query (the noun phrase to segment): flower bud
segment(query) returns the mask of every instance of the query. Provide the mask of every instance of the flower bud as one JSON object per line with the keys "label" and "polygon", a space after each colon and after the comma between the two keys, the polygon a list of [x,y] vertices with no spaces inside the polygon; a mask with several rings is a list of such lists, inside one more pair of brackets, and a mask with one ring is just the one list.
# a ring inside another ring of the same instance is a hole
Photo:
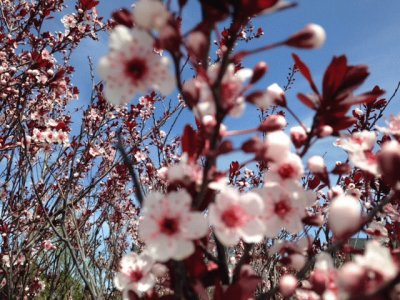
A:
{"label": "flower bud", "polygon": [[399,173],[400,165],[400,145],[397,141],[389,141],[384,143],[382,147],[381,151],[378,155],[379,168],[382,174],[382,177],[385,183],[394,188],[400,191],[400,171]]}
{"label": "flower bud", "polygon": [[295,292],[298,284],[296,277],[290,274],[287,274],[282,276],[279,282],[279,288],[280,292],[284,297],[288,297],[292,296]]}
{"label": "flower bud", "polygon": [[254,84],[255,83],[263,77],[268,70],[268,66],[265,61],[261,61],[255,66],[253,71],[253,75],[250,81],[250,84]]}
{"label": "flower bud", "polygon": [[351,196],[343,195],[345,196],[340,196],[334,199],[333,200],[330,206],[328,223],[331,229],[336,236],[340,237],[347,234],[350,234],[359,227],[361,218],[361,207],[359,201],[355,198]]}
{"label": "flower bud", "polygon": [[324,43],[326,39],[326,34],[324,29],[320,25],[314,24],[309,24],[302,29],[302,30],[295,34],[286,41],[285,44],[292,47],[301,48],[321,48]]}
{"label": "flower bud", "polygon": [[282,89],[278,84],[274,83],[267,88],[265,92],[261,93],[253,93],[252,97],[248,97],[250,98],[248,100],[260,108],[260,109],[265,110],[269,108],[269,106],[274,105],[284,106],[286,105],[286,101],[284,92]]}
{"label": "flower bud", "polygon": [[296,148],[299,148],[304,145],[304,144],[307,139],[307,134],[303,127],[301,126],[296,126],[291,128],[290,133],[291,139]]}
{"label": "flower bud", "polygon": [[259,126],[258,130],[264,132],[269,132],[279,130],[281,130],[287,126],[287,122],[284,116],[278,114],[276,115],[272,115],[266,118],[266,120]]}
{"label": "flower bud", "polygon": [[313,172],[315,174],[321,174],[326,172],[326,169],[323,157],[319,156],[313,156],[309,158],[308,163],[308,167],[312,173]]}

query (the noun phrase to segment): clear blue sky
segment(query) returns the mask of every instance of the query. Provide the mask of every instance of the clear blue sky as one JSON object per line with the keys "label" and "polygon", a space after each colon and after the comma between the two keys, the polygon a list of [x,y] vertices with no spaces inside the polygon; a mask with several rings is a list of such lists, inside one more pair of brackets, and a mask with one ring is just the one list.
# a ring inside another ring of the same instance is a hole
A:
{"label": "clear blue sky", "polygon": [[[327,41],[322,49],[309,51],[286,48],[281,48],[261,54],[253,59],[248,60],[248,67],[252,67],[260,59],[264,60],[270,65],[270,70],[261,83],[264,87],[275,82],[283,85],[289,68],[293,63],[291,53],[296,52],[309,66],[319,87],[325,69],[334,55],[346,54],[350,64],[367,64],[370,68],[370,76],[359,92],[367,91],[377,84],[387,91],[388,96],[392,93],[400,78],[400,0],[333,0],[329,1],[313,0],[299,1],[298,7],[272,15],[259,17],[255,20],[255,25],[263,27],[265,35],[256,43],[265,44],[281,40],[300,29],[308,23],[316,23],[322,25],[327,33]],[[90,94],[87,61],[86,56],[91,55],[95,63],[102,56],[108,52],[108,35],[101,35],[101,42],[85,41],[72,58],[72,64],[80,68],[75,76],[75,82],[81,90],[80,104],[87,103],[87,98]],[[311,112],[303,107],[294,95],[299,92],[308,93],[310,89],[305,81],[298,75],[297,80],[292,92],[288,93],[288,99],[291,104],[305,119],[311,120]],[[123,0],[101,0],[98,9],[101,15],[108,17],[112,11],[122,7],[129,7],[133,1]],[[228,120],[227,124],[230,129],[254,127],[255,110],[249,107],[240,124],[234,119]],[[199,11],[197,1],[189,0],[189,4],[184,10],[184,20],[198,20]],[[396,114],[400,113],[400,94],[391,105],[389,111]],[[331,144],[331,139],[321,143]],[[187,28],[194,25],[193,21]]]}

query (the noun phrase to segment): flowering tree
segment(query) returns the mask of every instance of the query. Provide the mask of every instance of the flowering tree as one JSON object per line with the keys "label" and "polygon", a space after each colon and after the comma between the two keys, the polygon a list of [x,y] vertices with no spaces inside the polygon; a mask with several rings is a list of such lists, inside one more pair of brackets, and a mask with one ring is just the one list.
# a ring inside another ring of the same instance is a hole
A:
{"label": "flowering tree", "polygon": [[[279,47],[310,49],[323,47],[326,31],[313,23],[277,43],[256,47],[251,42],[263,35],[263,30],[254,28],[252,22],[258,15],[279,13],[296,5],[276,0],[199,0],[201,21],[185,33],[182,13],[188,6],[187,1],[138,0],[132,10],[119,9],[108,22],[96,14],[97,0],[79,0],[67,15],[64,0],[30,2],[22,1],[1,1],[0,36],[0,88],[2,124],[0,128],[1,215],[0,219],[1,297],[13,299],[45,298],[100,299],[235,299],[398,299],[399,259],[400,117],[392,116],[385,127],[376,126],[396,92],[388,99],[381,98],[385,92],[377,86],[365,93],[354,93],[369,75],[366,65],[349,65],[345,56],[334,57],[324,73],[321,89],[314,81],[311,71],[297,54],[293,54],[293,64],[286,85],[268,84],[263,77],[268,70],[268,63],[261,61],[251,68],[245,68],[246,59]],[[99,61],[97,69],[102,81],[98,82],[90,59],[92,90],[88,105],[72,112],[69,103],[80,96],[71,78],[75,71],[70,62],[71,54],[85,38],[97,39],[97,32],[109,30],[109,53]],[[314,113],[311,126],[307,128],[302,116],[293,110],[284,93],[293,86],[294,76],[302,76],[309,84],[311,93],[298,93],[296,98]],[[318,140],[336,136],[336,146],[348,153],[346,161],[331,163],[329,157],[307,156]],[[246,105],[256,107],[261,118],[246,128],[229,128],[223,123],[230,117],[241,119]],[[45,31],[48,25],[61,11],[64,32]],[[222,156],[237,153],[237,159],[227,166],[217,162]],[[353,242],[355,234],[361,234],[367,242],[360,248]]]}

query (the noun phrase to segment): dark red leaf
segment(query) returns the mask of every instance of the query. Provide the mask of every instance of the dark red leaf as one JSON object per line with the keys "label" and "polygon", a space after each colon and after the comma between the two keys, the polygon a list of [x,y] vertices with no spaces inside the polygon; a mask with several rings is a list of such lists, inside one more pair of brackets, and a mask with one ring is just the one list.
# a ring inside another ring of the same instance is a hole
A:
{"label": "dark red leaf", "polygon": [[304,104],[308,107],[314,110],[318,109],[317,108],[316,103],[315,103],[307,96],[301,93],[297,94],[298,99]]}
{"label": "dark red leaf", "polygon": [[328,67],[325,73],[323,81],[323,97],[324,101],[333,101],[335,97],[345,78],[347,71],[347,59],[344,55],[339,57],[334,57],[332,61]]}
{"label": "dark red leaf", "polygon": [[248,16],[252,16],[258,14],[264,10],[272,7],[279,1],[277,0],[241,0],[240,7],[238,8],[242,11],[241,12]]}
{"label": "dark red leaf", "polygon": [[194,161],[197,157],[197,134],[195,130],[189,125],[186,125],[184,129],[184,130],[181,141],[182,145],[182,151],[188,154],[188,159]]}
{"label": "dark red leaf", "polygon": [[310,71],[306,64],[299,58],[299,56],[293,53],[292,56],[295,62],[295,65],[296,67],[306,79],[309,83],[311,87],[314,92],[315,93],[319,95],[319,92],[312,78],[311,72]]}
{"label": "dark red leaf", "polygon": [[80,0],[80,2],[82,9],[87,10],[89,10],[93,8],[99,4],[99,1],[91,0]]}

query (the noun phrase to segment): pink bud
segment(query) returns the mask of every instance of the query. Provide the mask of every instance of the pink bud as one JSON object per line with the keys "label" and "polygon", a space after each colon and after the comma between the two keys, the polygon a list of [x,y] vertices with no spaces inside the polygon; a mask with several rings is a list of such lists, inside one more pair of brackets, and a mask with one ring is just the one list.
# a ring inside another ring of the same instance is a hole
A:
{"label": "pink bud", "polygon": [[321,48],[324,43],[326,39],[326,34],[324,29],[320,25],[314,24],[309,24],[302,29],[302,30],[295,34],[286,41],[285,44],[292,47],[301,48]]}
{"label": "pink bud", "polygon": [[253,71],[253,75],[250,81],[250,84],[254,84],[255,83],[263,77],[264,75],[268,70],[268,66],[265,61],[261,61],[255,66]]}
{"label": "pink bud", "polygon": [[303,127],[301,126],[294,126],[296,127],[292,127],[290,131],[291,139],[296,148],[300,148],[304,144],[307,139],[307,134]]}
{"label": "pink bud", "polygon": [[313,156],[309,158],[308,163],[308,167],[312,173],[313,172],[315,174],[321,174],[325,173],[326,169],[323,157],[319,156]]}
{"label": "pink bud", "polygon": [[286,105],[286,101],[284,92],[280,86],[278,84],[274,83],[268,87],[264,93],[260,93],[256,96],[258,97],[253,97],[252,102],[253,103],[261,109],[266,110],[269,106],[274,105],[284,106]]}
{"label": "pink bud", "polygon": [[262,123],[258,129],[260,131],[265,132],[269,132],[278,130],[282,130],[283,128],[287,126],[287,122],[284,116],[277,114],[279,115],[272,115],[266,118],[266,120]]}
{"label": "pink bud", "polygon": [[330,206],[328,223],[331,229],[335,235],[340,237],[347,234],[351,234],[359,227],[361,218],[361,207],[359,201],[355,198],[351,196],[343,195],[345,196],[340,196],[334,199],[333,200]]}
{"label": "pink bud", "polygon": [[279,288],[280,292],[284,297],[288,297],[292,296],[295,292],[298,284],[296,277],[290,274],[286,274],[281,277],[279,283]]}
{"label": "pink bud", "polygon": [[318,130],[318,136],[321,137],[325,137],[329,136],[333,133],[333,129],[332,127],[328,125],[323,125],[325,126],[321,126]]}

